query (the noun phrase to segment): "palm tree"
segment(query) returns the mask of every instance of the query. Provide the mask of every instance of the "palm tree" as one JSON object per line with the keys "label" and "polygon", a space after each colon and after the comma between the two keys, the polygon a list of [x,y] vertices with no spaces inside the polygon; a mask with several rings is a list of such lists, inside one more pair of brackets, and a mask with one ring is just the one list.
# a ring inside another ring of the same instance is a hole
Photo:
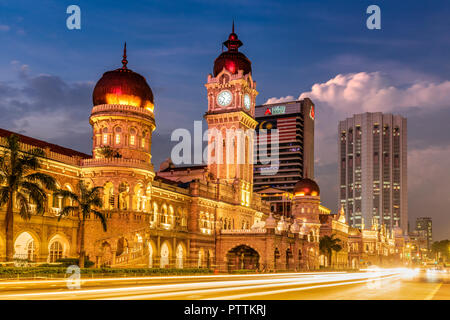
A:
{"label": "palm tree", "polygon": [[56,187],[56,181],[52,176],[42,173],[36,172],[40,167],[39,157],[45,157],[44,151],[40,148],[35,148],[27,152],[20,151],[19,137],[13,134],[6,138],[6,149],[0,156],[0,206],[7,205],[5,220],[6,250],[6,261],[13,261],[14,249],[13,241],[14,237],[13,227],[14,225],[14,214],[13,210],[17,201],[20,216],[24,219],[30,219],[32,211],[30,205],[31,202],[36,207],[36,213],[41,214],[44,212],[47,195],[44,188],[53,191]]}
{"label": "palm tree", "polygon": [[340,244],[341,240],[339,238],[335,238],[335,233],[330,236],[326,235],[320,238],[319,244],[319,248],[322,253],[327,255],[330,267],[331,267],[332,251],[338,252],[342,250],[342,246]]}
{"label": "palm tree", "polygon": [[71,213],[76,212],[78,213],[79,225],[79,239],[80,247],[79,266],[84,269],[85,259],[85,250],[84,246],[85,230],[85,221],[90,215],[92,213],[100,219],[104,231],[106,232],[107,228],[106,222],[106,218],[103,213],[93,208],[100,208],[103,204],[102,198],[99,192],[104,188],[100,187],[89,188],[81,181],[78,182],[79,195],[68,190],[58,190],[55,194],[63,197],[63,201],[67,199],[71,199],[73,204],[63,207],[58,218],[58,219]]}

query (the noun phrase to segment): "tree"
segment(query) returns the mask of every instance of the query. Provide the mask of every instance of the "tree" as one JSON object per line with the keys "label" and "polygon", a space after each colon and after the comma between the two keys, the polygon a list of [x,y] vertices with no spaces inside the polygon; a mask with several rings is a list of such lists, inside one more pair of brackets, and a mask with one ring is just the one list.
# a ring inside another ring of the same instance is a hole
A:
{"label": "tree", "polygon": [[341,240],[339,238],[335,238],[335,233],[330,236],[326,235],[320,238],[319,244],[319,248],[322,253],[327,255],[330,267],[331,267],[331,263],[332,253],[333,251],[338,252],[342,250],[342,246],[340,244]]}
{"label": "tree", "polygon": [[436,261],[441,260],[445,263],[446,261],[450,261],[450,240],[443,240],[441,241],[437,241],[433,242],[431,249],[431,251],[435,254],[436,258]]}
{"label": "tree", "polygon": [[13,134],[6,138],[6,149],[0,157],[0,206],[7,205],[5,220],[6,250],[6,261],[12,261],[14,253],[14,233],[13,229],[14,223],[14,209],[16,206],[16,201],[19,208],[19,215],[24,219],[30,219],[32,211],[30,204],[35,205],[35,211],[38,215],[44,213],[47,196],[45,188],[52,191],[56,189],[56,180],[51,176],[37,171],[40,167],[39,157],[45,157],[44,151],[40,148],[34,148],[30,151],[24,152],[20,150],[19,137]]}
{"label": "tree", "polygon": [[79,260],[79,264],[80,268],[84,268],[85,262],[85,250],[84,246],[85,230],[85,222],[92,212],[100,220],[104,231],[107,232],[106,218],[103,213],[94,208],[101,208],[103,204],[102,198],[100,192],[103,188],[99,187],[88,188],[82,180],[78,184],[78,189],[79,193],[77,194],[67,190],[58,190],[55,194],[63,197],[64,201],[69,198],[73,204],[63,207],[58,218],[59,220],[62,217],[74,212],[78,213],[79,225],[79,241],[80,245]]}
{"label": "tree", "polygon": [[120,158],[123,156],[117,150],[109,146],[104,146],[99,149],[99,154],[104,158]]}

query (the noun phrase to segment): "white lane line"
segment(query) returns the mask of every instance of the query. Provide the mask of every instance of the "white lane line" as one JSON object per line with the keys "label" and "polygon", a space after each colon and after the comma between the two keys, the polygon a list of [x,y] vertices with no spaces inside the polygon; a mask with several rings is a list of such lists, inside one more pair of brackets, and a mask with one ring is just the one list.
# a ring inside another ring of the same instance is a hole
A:
{"label": "white lane line", "polygon": [[432,300],[434,296],[440,288],[442,286],[442,282],[438,284],[432,291],[424,300]]}
{"label": "white lane line", "polygon": [[[287,289],[276,290],[265,292],[250,293],[237,295],[232,295],[223,297],[207,298],[202,300],[231,300],[254,296],[270,295],[273,294],[290,292],[297,291],[301,291],[314,289],[327,287],[340,286],[354,284],[363,283],[367,283],[367,279],[363,280],[358,280],[354,281],[342,282],[332,284],[328,284],[318,285],[306,287]],[[398,275],[394,275],[387,277],[383,278],[383,280],[391,278],[398,277]],[[273,299],[268,299],[271,300]]]}

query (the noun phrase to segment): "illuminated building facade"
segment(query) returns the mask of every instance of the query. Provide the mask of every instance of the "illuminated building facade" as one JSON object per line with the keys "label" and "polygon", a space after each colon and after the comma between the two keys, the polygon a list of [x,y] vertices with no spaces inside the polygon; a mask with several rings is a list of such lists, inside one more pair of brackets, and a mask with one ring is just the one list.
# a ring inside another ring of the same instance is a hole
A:
{"label": "illuminated building facade", "polygon": [[418,217],[416,220],[416,226],[415,230],[419,232],[423,231],[426,235],[427,250],[429,251],[433,242],[432,237],[432,218],[430,217]]}
{"label": "illuminated building facade", "polygon": [[370,113],[358,114],[339,123],[338,134],[338,155],[339,203],[345,207],[349,224],[353,227],[360,228],[364,223],[370,227],[374,220],[380,225],[385,225],[391,230],[398,225],[406,234],[408,217],[407,196],[407,119],[398,115],[377,113]]}
{"label": "illuminated building facade", "polygon": [[[254,167],[254,191],[262,194],[271,195],[264,200],[270,201],[272,211],[277,213],[286,215],[290,210],[290,200],[287,194],[293,192],[294,185],[302,178],[314,178],[314,134],[315,106],[309,98],[301,100],[282,103],[261,105],[255,107],[255,115],[258,122],[257,130],[258,136],[258,159]],[[272,130],[278,130],[278,148],[271,150],[272,136]],[[273,159],[274,155],[278,157],[278,163],[264,163],[264,159]]]}
{"label": "illuminated building facade", "polygon": [[[107,232],[103,231],[99,219],[92,216],[86,220],[85,247],[87,258],[97,266],[167,268],[216,268],[220,270],[250,269],[271,270],[314,270],[319,268],[320,215],[330,211],[320,205],[320,189],[312,179],[300,178],[293,186],[291,200],[292,216],[272,216],[269,204],[262,199],[260,194],[253,192],[253,157],[254,135],[244,135],[240,145],[237,137],[227,138],[218,134],[229,129],[252,129],[256,127],[255,110],[256,85],[251,75],[251,62],[238,49],[242,44],[233,30],[225,44],[228,50],[221,53],[215,61],[213,74],[209,75],[206,83],[208,106],[205,116],[209,129],[217,132],[208,136],[211,147],[207,165],[177,168],[168,162],[156,173],[152,164],[152,135],[156,127],[154,113],[158,110],[150,87],[144,77],[129,69],[125,50],[121,68],[105,73],[94,88],[92,113],[89,120],[93,131],[92,156],[19,134],[21,151],[26,152],[35,147],[41,147],[45,153],[39,170],[53,176],[57,181],[58,188],[77,192],[77,183],[81,180],[91,187],[98,186],[103,190],[103,207],[98,209],[106,216]],[[19,207],[14,208],[15,214],[13,239],[15,260],[37,263],[52,263],[62,258],[78,257],[80,245],[79,221],[76,214],[59,218],[62,208],[70,203],[48,191],[44,215],[32,214],[30,220],[23,220],[18,214]],[[5,259],[5,247],[4,220],[6,208],[0,209],[0,261]],[[4,151],[5,139],[12,132],[0,130],[0,150]],[[228,161],[242,155],[242,162]],[[29,208],[32,213],[37,211],[30,202]],[[226,160],[222,162],[213,160],[221,157]]]}
{"label": "illuminated building facade", "polygon": [[[103,231],[98,219],[90,216],[86,222],[85,247],[87,258],[98,266],[125,267],[159,267],[163,268],[206,267],[227,270],[242,268],[286,269],[317,268],[317,250],[310,251],[310,246],[317,247],[317,236],[308,240],[297,231],[290,232],[289,224],[269,216],[270,208],[253,189],[253,135],[244,135],[241,145],[238,137],[227,138],[224,131],[234,129],[245,131],[256,127],[255,110],[256,84],[252,77],[250,60],[238,50],[242,44],[234,30],[224,43],[228,50],[221,53],[215,61],[213,74],[209,75],[206,83],[208,107],[205,117],[209,128],[225,135],[210,134],[208,145],[212,146],[206,166],[175,168],[169,164],[159,172],[155,172],[152,163],[152,132],[156,130],[154,96],[145,78],[129,68],[125,48],[121,68],[105,72],[94,88],[92,113],[89,120],[93,131],[92,156],[19,134],[23,152],[37,146],[45,151],[46,157],[41,159],[41,170],[55,177],[59,188],[77,192],[78,181],[82,180],[91,187],[100,186],[103,191],[103,212],[107,220],[107,232]],[[32,215],[30,220],[23,221],[16,213],[14,228],[14,259],[39,263],[54,262],[61,258],[78,256],[80,239],[77,215],[65,216],[58,220],[62,208],[69,203],[49,192],[44,215]],[[5,245],[4,222],[5,208],[0,211],[0,259],[4,259]],[[1,134],[2,146],[11,132],[3,130]],[[213,160],[223,156],[223,162]],[[243,156],[238,163],[236,156]],[[301,253],[308,247],[308,254]]]}

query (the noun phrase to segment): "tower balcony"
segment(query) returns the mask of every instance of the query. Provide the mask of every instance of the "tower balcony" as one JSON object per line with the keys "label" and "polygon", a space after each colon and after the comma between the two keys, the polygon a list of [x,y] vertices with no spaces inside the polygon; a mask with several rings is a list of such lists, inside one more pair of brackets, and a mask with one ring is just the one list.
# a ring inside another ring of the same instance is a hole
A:
{"label": "tower balcony", "polygon": [[142,161],[137,159],[117,158],[99,158],[97,159],[83,159],[81,162],[83,167],[87,168],[98,167],[103,167],[107,166],[112,167],[122,167],[129,168],[142,169],[146,170],[153,171],[153,166],[151,163]]}
{"label": "tower balcony", "polygon": [[154,114],[152,109],[148,108],[144,108],[137,106],[122,104],[102,104],[93,107],[91,114],[91,118],[95,116],[96,117],[103,116],[115,116],[113,115],[121,116],[128,115],[132,116],[136,116],[140,118],[154,122]]}

